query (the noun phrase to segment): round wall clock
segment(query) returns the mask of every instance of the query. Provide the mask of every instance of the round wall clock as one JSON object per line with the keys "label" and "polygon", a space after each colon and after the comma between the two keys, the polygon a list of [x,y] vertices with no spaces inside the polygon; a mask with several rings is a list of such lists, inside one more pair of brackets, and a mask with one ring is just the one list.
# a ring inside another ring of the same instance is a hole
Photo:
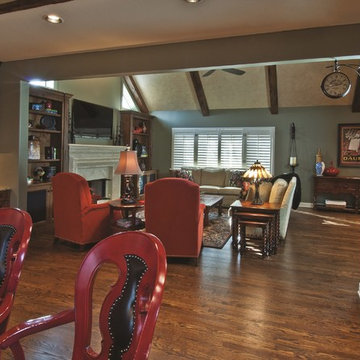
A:
{"label": "round wall clock", "polygon": [[337,70],[335,70],[324,77],[324,78],[321,84],[321,89],[325,95],[331,98],[341,98],[345,96],[349,93],[351,86],[350,80],[347,75]]}

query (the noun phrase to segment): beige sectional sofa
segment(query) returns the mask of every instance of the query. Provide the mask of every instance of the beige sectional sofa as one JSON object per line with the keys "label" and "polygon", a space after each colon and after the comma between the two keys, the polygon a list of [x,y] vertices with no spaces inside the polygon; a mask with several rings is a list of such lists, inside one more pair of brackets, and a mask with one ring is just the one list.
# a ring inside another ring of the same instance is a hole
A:
{"label": "beige sectional sofa", "polygon": [[181,170],[189,172],[190,179],[199,185],[201,193],[205,194],[220,195],[224,197],[223,202],[223,207],[229,207],[231,203],[243,196],[244,191],[241,185],[241,176],[243,171],[228,169],[196,168],[184,168]]}

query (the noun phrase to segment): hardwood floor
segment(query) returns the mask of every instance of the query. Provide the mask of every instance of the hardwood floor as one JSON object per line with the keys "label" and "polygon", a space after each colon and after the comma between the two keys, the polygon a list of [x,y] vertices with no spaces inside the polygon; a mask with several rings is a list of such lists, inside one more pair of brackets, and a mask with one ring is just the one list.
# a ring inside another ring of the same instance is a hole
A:
{"label": "hardwood floor", "polygon": [[[150,359],[155,360],[189,359],[194,360],[283,359],[360,359],[360,300],[357,294],[360,278],[360,215],[299,209],[292,213],[286,242],[280,245],[277,255],[264,260],[249,250],[242,258],[231,250],[231,240],[222,250],[204,248],[197,267],[187,260],[169,260],[168,271],[164,297],[154,336]],[[41,315],[53,313],[72,306],[75,275],[85,253],[63,243],[52,243],[51,227],[42,225],[35,227],[18,289],[14,307],[10,321],[10,326],[20,321]],[[65,326],[32,337],[23,342],[28,359],[71,359],[73,325]],[[105,268],[98,277],[95,294],[104,293],[111,280],[110,269]],[[99,335],[94,333],[94,345],[99,347]],[[12,359],[7,352],[2,359]]]}

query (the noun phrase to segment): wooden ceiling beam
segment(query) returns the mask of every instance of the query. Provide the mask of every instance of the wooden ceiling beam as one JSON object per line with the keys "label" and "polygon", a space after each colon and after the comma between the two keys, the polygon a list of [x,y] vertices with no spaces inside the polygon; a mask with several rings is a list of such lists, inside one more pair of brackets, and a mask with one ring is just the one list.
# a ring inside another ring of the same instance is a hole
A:
{"label": "wooden ceiling beam", "polygon": [[189,73],[191,74],[190,75],[192,82],[197,98],[201,111],[203,116],[209,116],[210,113],[206,98],[202,84],[199,73],[198,71],[193,71]]}
{"label": "wooden ceiling beam", "polygon": [[268,89],[270,107],[269,107],[271,114],[278,114],[278,100],[277,79],[277,74],[276,65],[272,65],[270,66],[266,66],[266,70]]}
{"label": "wooden ceiling beam", "polygon": [[360,78],[358,75],[356,78],[356,81],[354,93],[352,105],[352,112],[360,112]]}
{"label": "wooden ceiling beam", "polygon": [[74,0],[12,0],[14,1],[10,1],[3,3],[0,4],[0,14],[3,14],[11,12],[29,9],[43,6],[48,5],[72,1]]}
{"label": "wooden ceiling beam", "polygon": [[143,97],[140,90],[137,85],[134,78],[130,75],[125,75],[127,76],[123,76],[123,79],[126,87],[130,94],[130,95],[139,109],[141,113],[149,114],[149,110]]}

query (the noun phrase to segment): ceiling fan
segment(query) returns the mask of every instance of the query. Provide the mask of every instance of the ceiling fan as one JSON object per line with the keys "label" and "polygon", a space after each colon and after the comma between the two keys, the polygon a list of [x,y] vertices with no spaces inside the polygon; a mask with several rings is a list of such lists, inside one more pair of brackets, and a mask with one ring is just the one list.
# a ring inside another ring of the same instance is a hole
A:
{"label": "ceiling fan", "polygon": [[[245,74],[245,71],[239,69],[231,68],[229,69],[219,69],[221,70],[228,73],[236,75],[241,75]],[[215,69],[213,69],[208,71],[201,76],[206,77],[212,74],[217,70]]]}

